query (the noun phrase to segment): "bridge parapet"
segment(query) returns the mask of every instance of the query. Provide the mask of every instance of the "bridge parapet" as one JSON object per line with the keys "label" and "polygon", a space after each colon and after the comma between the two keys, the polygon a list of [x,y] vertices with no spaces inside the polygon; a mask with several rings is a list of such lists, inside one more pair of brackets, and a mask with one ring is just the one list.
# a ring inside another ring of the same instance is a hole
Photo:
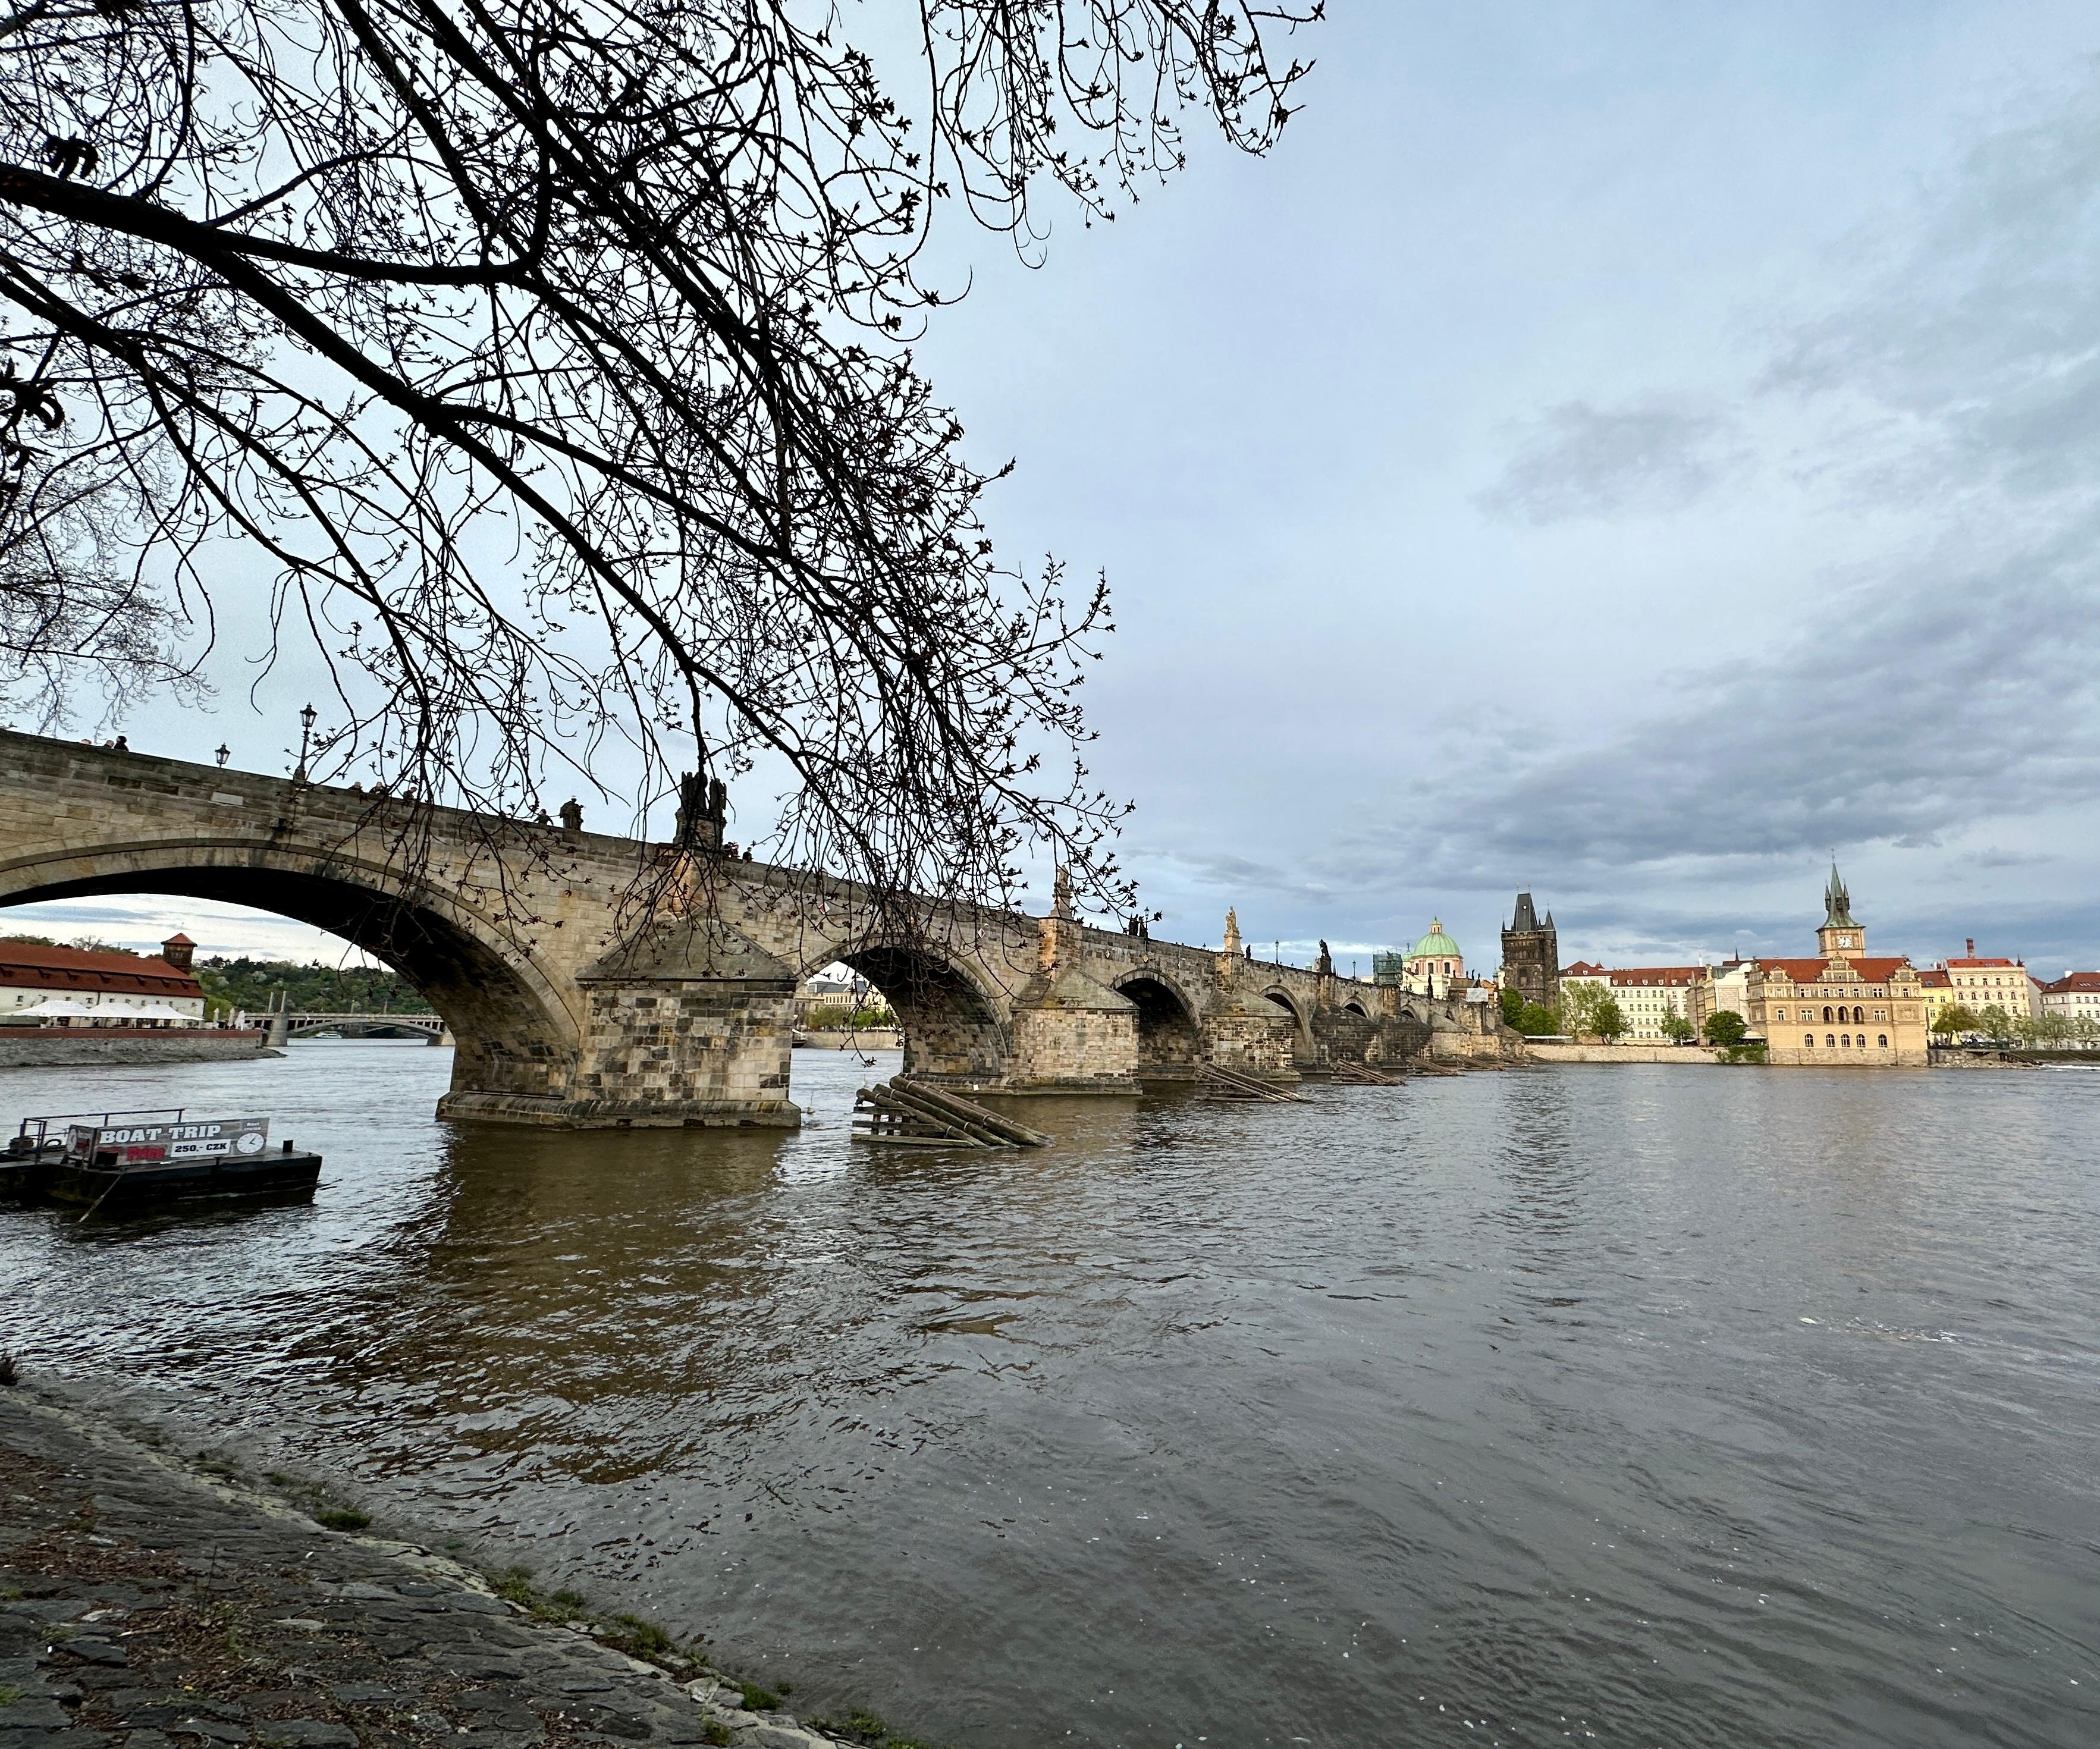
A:
{"label": "bridge parapet", "polygon": [[[351,940],[405,976],[457,1039],[447,1115],[572,1125],[792,1124],[800,1118],[789,1093],[792,989],[801,977],[840,959],[880,988],[901,1018],[909,1072],[983,1090],[1132,1093],[1143,1080],[1193,1075],[1200,1062],[1286,1077],[1340,1059],[1397,1061],[1478,1017],[1360,980],[1084,925],[1066,914],[1045,918],[925,901],[907,929],[881,933],[868,894],[835,879],[619,837],[483,817],[390,798],[0,731],[0,905],[85,894],[152,892],[230,901],[295,918]],[[683,870],[701,877],[653,914],[636,893]],[[307,1016],[301,1023],[425,1025],[421,1016]]]}

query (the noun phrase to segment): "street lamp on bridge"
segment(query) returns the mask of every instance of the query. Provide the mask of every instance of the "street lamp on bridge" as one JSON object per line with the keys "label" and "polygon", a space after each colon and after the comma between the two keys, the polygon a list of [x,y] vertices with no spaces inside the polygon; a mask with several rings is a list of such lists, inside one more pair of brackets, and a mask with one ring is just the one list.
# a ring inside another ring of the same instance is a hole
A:
{"label": "street lamp on bridge", "polygon": [[302,784],[309,782],[307,764],[312,731],[318,713],[311,703],[300,711],[302,725],[302,742],[298,764],[293,774],[293,782]]}

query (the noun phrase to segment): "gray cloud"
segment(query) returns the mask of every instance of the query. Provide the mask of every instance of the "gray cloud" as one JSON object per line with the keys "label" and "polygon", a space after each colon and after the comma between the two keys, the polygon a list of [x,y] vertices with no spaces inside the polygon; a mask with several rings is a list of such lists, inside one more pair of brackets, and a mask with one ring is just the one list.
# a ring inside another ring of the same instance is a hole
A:
{"label": "gray cloud", "polygon": [[[1895,234],[1862,236],[1852,246],[1866,267],[1859,294],[1777,340],[1764,384],[1811,396],[1843,394],[1865,398],[1898,422],[1920,478],[1952,477],[1964,488],[1990,482],[2019,496],[2075,489],[2092,481],[2100,460],[2100,87],[2090,86],[2049,115],[1992,134],[1975,145],[1918,222]],[[1887,480],[1878,459],[1868,462],[1867,483],[1878,491]]]}
{"label": "gray cloud", "polygon": [[1586,879],[1641,865],[1729,857],[1794,857],[1871,840],[1925,842],[1977,819],[2021,815],[2100,795],[2100,512],[2087,514],[2003,558],[1946,553],[1832,594],[1815,622],[1787,648],[1692,679],[1675,707],[1582,751],[1469,762],[1449,772],[1445,806],[1469,797],[1481,825],[1455,852],[1467,872],[1525,867]]}
{"label": "gray cloud", "polygon": [[1654,400],[1617,409],[1601,409],[1578,399],[1548,409],[1494,485],[1476,496],[1475,504],[1495,519],[1543,526],[1586,517],[1679,512],[1705,496],[1742,457],[1732,420],[1696,406]]}
{"label": "gray cloud", "polygon": [[[1915,532],[1884,557],[1829,579],[1822,603],[1780,646],[1686,676],[1662,709],[1571,750],[1564,739],[1511,734],[1453,754],[1416,804],[1432,817],[1464,808],[1477,828],[1411,848],[1438,883],[1496,889],[1518,871],[1577,895],[1595,926],[1652,943],[1799,935],[1799,922],[1735,906],[1670,917],[1688,887],[1727,890],[1836,846],[1943,846],[1981,824],[2089,807],[2100,791],[2100,86],[2052,117],[1983,141],[1927,208],[1853,246],[1855,289],[1815,319],[1776,337],[1761,384],[1831,414],[1820,443],[1785,459],[1798,481],[1835,480],[1834,513],[1906,507]],[[1680,507],[1714,487],[1741,428],[1679,403],[1653,401],[1613,415],[1578,402],[1555,409],[1483,504],[1527,521]],[[1331,878],[1364,873],[1396,852],[1393,835],[1374,833],[1340,850]],[[2044,852],[2001,844],[1959,857],[1970,870],[2036,866]],[[2030,919],[2054,951],[2076,938]]]}

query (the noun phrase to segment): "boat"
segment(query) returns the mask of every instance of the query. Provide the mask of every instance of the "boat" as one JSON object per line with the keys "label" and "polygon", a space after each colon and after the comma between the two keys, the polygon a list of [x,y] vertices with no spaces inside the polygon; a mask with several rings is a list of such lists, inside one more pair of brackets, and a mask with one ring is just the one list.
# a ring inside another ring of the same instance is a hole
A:
{"label": "boat", "polygon": [[0,1178],[13,1176],[24,1197],[114,1214],[180,1203],[263,1199],[290,1201],[310,1199],[318,1183],[323,1156],[297,1149],[289,1139],[271,1148],[268,1119],[192,1117],[183,1108],[45,1116],[24,1119],[0,1164]]}

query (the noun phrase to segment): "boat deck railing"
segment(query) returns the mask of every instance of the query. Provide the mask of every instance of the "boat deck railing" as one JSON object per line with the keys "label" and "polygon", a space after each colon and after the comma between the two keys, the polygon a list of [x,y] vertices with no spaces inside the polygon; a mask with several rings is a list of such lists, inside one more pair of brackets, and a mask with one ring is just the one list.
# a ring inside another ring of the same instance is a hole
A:
{"label": "boat deck railing", "polygon": [[18,1130],[18,1137],[29,1139],[39,1148],[46,1143],[51,1127],[56,1125],[62,1129],[77,1124],[98,1130],[110,1126],[114,1120],[182,1122],[187,1107],[121,1109],[38,1116],[22,1118]]}

